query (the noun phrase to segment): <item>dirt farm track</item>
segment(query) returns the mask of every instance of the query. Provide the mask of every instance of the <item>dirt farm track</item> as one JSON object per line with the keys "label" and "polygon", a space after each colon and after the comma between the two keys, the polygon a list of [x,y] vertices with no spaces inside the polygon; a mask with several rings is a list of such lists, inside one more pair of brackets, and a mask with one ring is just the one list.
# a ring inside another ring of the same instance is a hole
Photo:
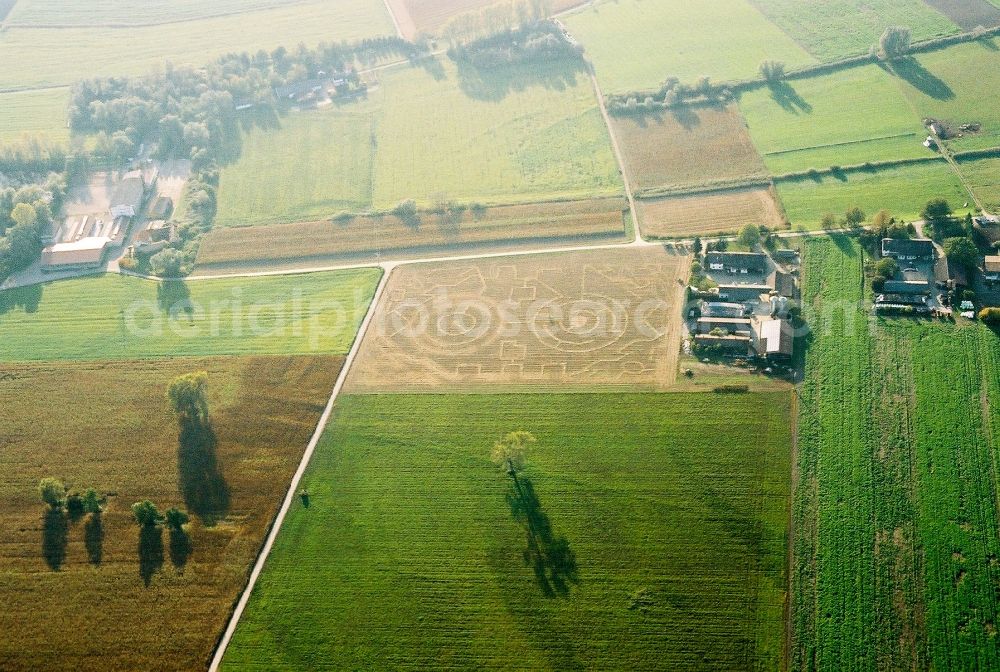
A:
{"label": "dirt farm track", "polygon": [[680,339],[680,309],[690,258],[657,248],[604,250],[541,255],[518,259],[502,258],[398,267],[392,275],[344,390],[352,392],[433,391],[506,388],[529,389],[571,385],[589,389],[608,387],[662,389],[674,383]]}

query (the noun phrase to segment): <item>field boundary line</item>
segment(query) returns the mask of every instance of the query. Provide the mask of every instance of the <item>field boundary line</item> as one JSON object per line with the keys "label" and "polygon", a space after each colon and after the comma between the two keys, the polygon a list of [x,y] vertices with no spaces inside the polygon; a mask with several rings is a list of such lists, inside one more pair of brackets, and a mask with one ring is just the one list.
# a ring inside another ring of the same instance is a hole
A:
{"label": "field boundary line", "polygon": [[93,23],[69,23],[65,24],[53,23],[37,23],[5,22],[6,28],[24,29],[70,30],[77,29],[115,29],[149,28],[182,24],[229,17],[240,16],[299,6],[321,4],[313,0],[297,0],[295,1],[267,7],[259,7],[254,9],[236,10],[195,17],[174,19],[158,21],[127,23],[119,22]]}
{"label": "field boundary line", "polygon": [[601,114],[608,132],[613,151],[623,182],[626,198],[628,202],[634,229],[635,240],[641,240],[642,236],[637,212],[634,199],[622,153],[607,110],[603,93],[598,82],[593,64],[588,60],[586,65],[598,103]]}
{"label": "field boundary line", "polygon": [[407,39],[403,33],[400,22],[393,10],[391,0],[383,0],[383,4],[394,26],[397,36],[403,39]]}
{"label": "field boundary line", "polygon": [[217,671],[268,557],[285,518],[296,496],[297,489],[329,421],[336,401],[343,387],[352,364],[357,355],[394,267],[386,266],[350,349],[337,376],[333,389],[291,482],[281,506],[274,520],[249,576],[245,587],[228,621],[225,631],[216,645],[209,668],[210,672]]}
{"label": "field boundary line", "polygon": [[917,131],[880,136],[868,138],[816,145],[777,150],[769,152],[762,153],[762,156],[775,156],[818,149],[834,148],[862,144],[884,140],[918,136],[922,134]]}

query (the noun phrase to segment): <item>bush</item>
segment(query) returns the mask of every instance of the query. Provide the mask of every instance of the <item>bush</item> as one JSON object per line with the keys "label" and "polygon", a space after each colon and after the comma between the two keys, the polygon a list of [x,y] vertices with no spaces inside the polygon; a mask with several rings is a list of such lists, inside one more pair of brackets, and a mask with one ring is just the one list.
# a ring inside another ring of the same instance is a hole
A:
{"label": "bush", "polygon": [[895,277],[899,273],[900,269],[898,263],[892,258],[887,257],[882,259],[875,264],[875,269],[876,275],[879,275],[886,279]]}
{"label": "bush", "polygon": [[83,498],[79,494],[74,492],[67,497],[65,502],[67,513],[71,520],[76,520],[83,516],[85,512],[85,506]]}
{"label": "bush", "polygon": [[65,502],[66,489],[63,483],[57,479],[50,477],[45,477],[39,483],[38,489],[42,501],[49,505],[50,509],[61,509]]}
{"label": "bush", "polygon": [[725,384],[727,385],[721,385],[713,388],[713,392],[718,393],[745,393],[749,392],[749,385]]}
{"label": "bush", "polygon": [[149,500],[145,500],[133,504],[131,508],[135,519],[138,524],[143,527],[154,527],[160,523],[163,518],[155,505]]}
{"label": "bush", "polygon": [[985,307],[979,311],[978,316],[979,320],[991,327],[1000,327],[1000,307]]}

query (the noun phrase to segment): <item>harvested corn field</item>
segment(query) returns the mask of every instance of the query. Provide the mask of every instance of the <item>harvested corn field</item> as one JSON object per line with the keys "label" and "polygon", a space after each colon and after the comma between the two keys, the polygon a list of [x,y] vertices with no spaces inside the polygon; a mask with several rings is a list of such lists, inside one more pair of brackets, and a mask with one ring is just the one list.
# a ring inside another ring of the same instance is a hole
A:
{"label": "harvested corn field", "polygon": [[637,204],[643,235],[648,238],[665,238],[734,233],[748,223],[773,229],[786,228],[786,224],[773,188],[759,189],[726,191],[652,199],[641,199]]}

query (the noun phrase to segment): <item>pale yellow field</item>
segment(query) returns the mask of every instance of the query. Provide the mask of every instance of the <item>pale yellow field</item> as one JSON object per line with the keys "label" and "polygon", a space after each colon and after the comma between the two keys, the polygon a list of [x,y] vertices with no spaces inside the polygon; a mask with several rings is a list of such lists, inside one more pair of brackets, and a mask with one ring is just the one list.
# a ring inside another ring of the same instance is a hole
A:
{"label": "pale yellow field", "polygon": [[750,137],[743,117],[735,104],[722,107],[698,107],[682,108],[636,118],[630,117],[613,117],[614,131],[621,146],[626,169],[637,193],[718,183],[767,176],[766,168]]}
{"label": "pale yellow field", "polygon": [[642,234],[648,237],[662,238],[734,233],[748,223],[773,229],[786,227],[772,187],[751,190],[731,191],[652,199],[639,199],[637,204]]}
{"label": "pale yellow field", "polygon": [[541,391],[555,389],[664,389],[675,382],[681,335],[682,299],[691,258],[657,248],[602,250],[405,266],[394,271],[347,382],[351,392],[499,390]]}

